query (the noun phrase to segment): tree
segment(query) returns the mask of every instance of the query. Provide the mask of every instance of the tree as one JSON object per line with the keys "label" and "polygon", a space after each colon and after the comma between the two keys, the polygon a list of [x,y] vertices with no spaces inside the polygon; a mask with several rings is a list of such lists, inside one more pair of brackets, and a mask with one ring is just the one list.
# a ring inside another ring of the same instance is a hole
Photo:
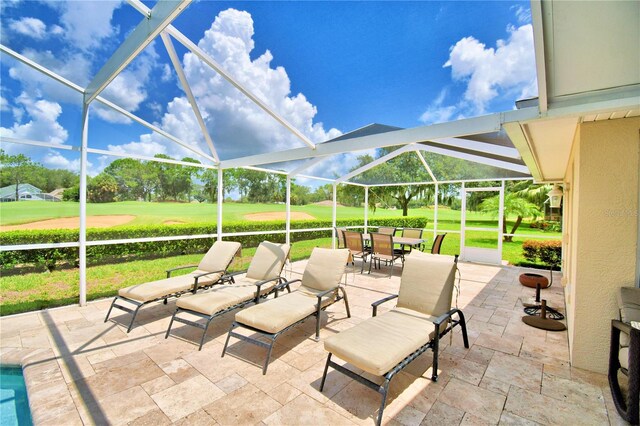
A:
{"label": "tree", "polygon": [[4,180],[9,180],[15,187],[15,200],[19,202],[19,185],[26,182],[26,180],[33,172],[35,168],[35,164],[26,156],[22,154],[13,155],[9,155],[4,152],[4,150],[0,150],[0,164],[2,164],[2,173],[4,177]]}
{"label": "tree", "polygon": [[[432,180],[422,163],[415,153],[407,152],[395,157],[384,163],[370,169],[355,177],[352,181],[363,183],[385,183],[389,184],[415,182],[424,182]],[[413,198],[421,198],[430,199],[433,194],[433,187],[422,185],[399,185],[395,186],[383,186],[370,188],[369,202],[375,205],[376,199],[385,203],[393,203],[402,209],[403,216],[407,216],[409,204]],[[366,155],[358,158],[359,164],[351,170],[355,170],[373,161],[371,156]],[[395,147],[378,149],[378,158],[395,151]]]}
{"label": "tree", "polygon": [[[510,234],[514,234],[525,217],[531,217],[536,218],[542,214],[538,207],[532,203],[514,193],[507,192],[504,196],[503,234],[505,234],[503,238],[504,242],[512,242],[513,235],[507,235],[507,217],[516,215],[517,219],[512,228]],[[479,204],[480,210],[495,217],[498,217],[499,207],[499,195],[487,198]]]}
{"label": "tree", "polygon": [[103,172],[95,177],[90,179],[87,184],[87,197],[90,202],[103,203],[114,201],[118,190],[118,185],[115,178]]}
{"label": "tree", "polygon": [[71,187],[64,190],[62,196],[63,201],[71,201],[78,202],[79,200],[79,185],[75,185]]}

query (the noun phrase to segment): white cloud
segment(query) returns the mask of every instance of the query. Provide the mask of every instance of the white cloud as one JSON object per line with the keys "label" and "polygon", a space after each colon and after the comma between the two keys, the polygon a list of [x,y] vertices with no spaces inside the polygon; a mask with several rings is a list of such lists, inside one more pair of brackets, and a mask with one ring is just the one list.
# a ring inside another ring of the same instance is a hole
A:
{"label": "white cloud", "polygon": [[4,112],[12,110],[11,109],[9,102],[5,97],[0,95],[0,111]]}
{"label": "white cloud", "polygon": [[511,26],[507,28],[509,35],[507,40],[498,40],[495,48],[488,48],[472,36],[466,37],[458,41],[450,50],[450,57],[443,67],[451,67],[453,81],[463,81],[467,87],[463,98],[472,104],[476,113],[484,113],[488,104],[497,97],[507,94],[515,95],[519,98],[534,96],[537,89],[532,26],[528,24],[518,28]]}
{"label": "white cloud", "polygon": [[530,8],[527,8],[520,5],[515,5],[511,7],[511,11],[513,9],[519,24],[526,24],[531,23],[531,12]]}
{"label": "white cloud", "polygon": [[26,123],[22,124],[15,122],[11,128],[0,127],[0,135],[7,137],[32,140],[62,144],[67,140],[68,133],[57,121],[62,112],[62,107],[57,103],[44,100],[34,100],[27,93],[22,93],[16,100],[24,109],[30,120]]}
{"label": "white cloud", "polygon": [[109,1],[101,0],[99,1],[74,1],[55,3],[51,4],[60,7],[61,13],[60,21],[65,30],[65,37],[71,44],[83,50],[90,51],[101,46],[104,40],[118,33],[118,28],[111,24],[111,20],[114,10],[118,8],[122,3],[121,1]]}
{"label": "white cloud", "polygon": [[444,105],[444,101],[448,93],[447,88],[443,88],[440,92],[437,98],[431,103],[427,109],[419,118],[421,122],[429,124],[435,123],[446,122],[451,120],[458,110],[457,106],[449,105]]}
{"label": "white cloud", "polygon": [[[37,93],[44,97],[59,102],[68,102],[80,105],[82,97],[79,93],[71,89],[43,74],[20,62],[14,61],[9,70],[9,76],[21,83],[23,90],[29,93]],[[50,51],[38,51],[31,49],[26,49],[22,54],[30,59],[69,80],[81,86],[88,84],[91,70],[91,62],[80,53],[59,56],[54,54]]]}
{"label": "white cloud", "polygon": [[31,37],[37,39],[43,39],[47,35],[46,26],[40,19],[30,17],[26,17],[19,20],[10,20],[8,25],[10,29],[22,35]]}
{"label": "white cloud", "polygon": [[[341,132],[336,129],[325,129],[323,124],[312,121],[318,112],[316,108],[301,92],[292,96],[289,78],[284,67],[271,67],[272,55],[268,50],[253,60],[250,55],[254,47],[254,33],[253,22],[250,13],[229,9],[219,14],[197,45],[207,53],[238,81],[272,108],[313,141],[320,142],[339,136]],[[193,53],[186,53],[183,58],[185,73],[218,152],[222,158],[228,158],[262,152],[269,152],[303,145],[300,141],[202,62]],[[185,97],[177,97],[169,104],[159,126],[184,141],[198,146],[204,152],[209,152],[194,115]],[[166,149],[166,153],[175,157],[192,154],[175,144],[167,143],[156,135],[143,135],[139,145],[131,144],[119,147],[127,152],[149,152],[150,147],[158,150],[160,146],[145,144],[142,138],[147,137]]]}
{"label": "white cloud", "polygon": [[[80,159],[69,160],[61,154],[55,151],[49,151],[42,160],[42,163],[50,168],[63,169],[69,170],[75,172],[79,172],[80,168]],[[87,164],[90,165],[90,163]]]}
{"label": "white cloud", "polygon": [[109,145],[107,149],[112,152],[120,154],[126,154],[133,153],[144,156],[152,157],[158,154],[167,154],[166,147],[160,143],[153,141],[151,135],[142,135],[140,142],[132,142],[122,145]]}
{"label": "white cloud", "polygon": [[171,67],[167,64],[164,64],[162,70],[161,81],[163,82],[167,82],[171,80],[173,76]]}

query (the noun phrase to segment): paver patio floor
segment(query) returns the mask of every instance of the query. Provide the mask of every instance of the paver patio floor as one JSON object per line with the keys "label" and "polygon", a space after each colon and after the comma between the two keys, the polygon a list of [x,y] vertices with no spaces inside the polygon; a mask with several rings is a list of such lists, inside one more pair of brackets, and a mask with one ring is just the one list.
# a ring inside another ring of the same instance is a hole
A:
{"label": "paver patio floor", "polygon": [[[195,424],[340,425],[373,424],[379,404],[379,394],[335,371],[329,373],[324,392],[318,391],[326,356],[321,340],[371,316],[370,303],[398,291],[400,267],[390,280],[385,271],[362,275],[349,270],[347,290],[353,316],[347,319],[343,303],[336,303],[324,315],[320,342],[315,342],[313,318],[278,338],[267,374],[262,376],[261,365],[267,350],[232,339],[227,357],[220,357],[233,312],[212,322],[203,351],[196,350],[200,330],[182,325],[173,326],[176,332],[165,341],[164,334],[176,302],[153,304],[142,309],[134,329],[127,335],[128,314],[116,312],[108,323],[103,322],[110,300],[14,316],[0,319],[0,353],[2,362],[23,364],[35,424],[67,425],[78,424],[188,425]],[[441,343],[439,382],[430,381],[432,351],[428,351],[392,380],[391,397],[384,412],[386,424],[624,424],[615,411],[605,376],[570,367],[566,332],[545,332],[523,324],[521,298],[533,297],[534,291],[518,284],[519,268],[490,266],[462,263],[460,289],[456,304],[466,314],[471,347],[465,350],[459,330],[446,336]],[[542,291],[550,306],[564,307],[562,289],[558,275],[552,288]],[[297,279],[306,262],[295,262],[286,275]]]}

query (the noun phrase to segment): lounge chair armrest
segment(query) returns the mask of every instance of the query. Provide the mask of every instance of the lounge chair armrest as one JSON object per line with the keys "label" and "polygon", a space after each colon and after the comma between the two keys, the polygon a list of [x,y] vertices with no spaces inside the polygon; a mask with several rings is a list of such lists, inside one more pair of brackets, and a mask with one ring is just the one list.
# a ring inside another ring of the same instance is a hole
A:
{"label": "lounge chair armrest", "polygon": [[255,283],[254,283],[258,288],[258,289],[264,284],[273,281],[280,281],[281,279],[282,278],[278,276],[278,277],[273,278],[259,281]]}
{"label": "lounge chair armrest", "polygon": [[335,286],[337,287],[332,288],[316,294],[316,296],[318,299],[320,301],[322,297],[326,296],[326,295],[337,291],[339,287],[340,286]]}
{"label": "lounge chair armrest", "polygon": [[377,314],[377,309],[379,305],[388,301],[398,298],[398,297],[397,293],[396,295],[392,295],[384,298],[372,303],[371,305],[373,309],[372,315],[374,318]]}
{"label": "lounge chair armrest", "polygon": [[225,274],[225,277],[231,278],[232,277],[238,276],[239,275],[244,274],[249,270],[241,270],[243,271],[239,271],[231,273]]}
{"label": "lounge chair armrest", "polygon": [[199,279],[205,276],[218,273],[224,274],[225,270],[220,270],[218,271],[212,271],[194,275],[194,282],[192,292],[195,294],[199,286]]}
{"label": "lounge chair armrest", "polygon": [[225,270],[217,270],[219,271],[215,271],[205,272],[200,274],[194,275],[195,279],[200,278],[204,276],[210,275],[211,274],[220,273],[224,274],[225,272]]}
{"label": "lounge chair armrest", "polygon": [[612,328],[615,328],[623,332],[628,335],[632,334],[630,333],[632,328],[630,324],[617,320],[612,320]]}
{"label": "lounge chair armrest", "polygon": [[452,318],[453,314],[462,312],[459,309],[455,308],[453,309],[452,309],[446,313],[440,316],[433,321],[434,324],[439,327],[442,323]]}
{"label": "lounge chair armrest", "polygon": [[294,279],[296,280],[286,281],[285,281],[279,284],[275,287],[277,290],[281,290],[287,287],[291,284],[297,282],[301,282],[301,279]]}
{"label": "lounge chair armrest", "polygon": [[167,276],[167,278],[170,278],[172,272],[178,270],[196,267],[199,265],[185,265],[187,266],[182,266],[169,269],[166,270]]}

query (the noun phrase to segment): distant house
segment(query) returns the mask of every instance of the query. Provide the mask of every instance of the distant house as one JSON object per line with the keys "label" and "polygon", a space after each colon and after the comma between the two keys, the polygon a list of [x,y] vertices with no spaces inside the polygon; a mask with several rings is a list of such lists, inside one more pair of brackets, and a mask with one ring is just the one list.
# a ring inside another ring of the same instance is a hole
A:
{"label": "distant house", "polygon": [[[61,197],[46,193],[45,193],[40,189],[30,184],[18,184],[18,193],[19,201],[40,201],[61,202]],[[0,202],[7,202],[16,201],[16,186],[14,185],[4,187],[0,188]]]}

